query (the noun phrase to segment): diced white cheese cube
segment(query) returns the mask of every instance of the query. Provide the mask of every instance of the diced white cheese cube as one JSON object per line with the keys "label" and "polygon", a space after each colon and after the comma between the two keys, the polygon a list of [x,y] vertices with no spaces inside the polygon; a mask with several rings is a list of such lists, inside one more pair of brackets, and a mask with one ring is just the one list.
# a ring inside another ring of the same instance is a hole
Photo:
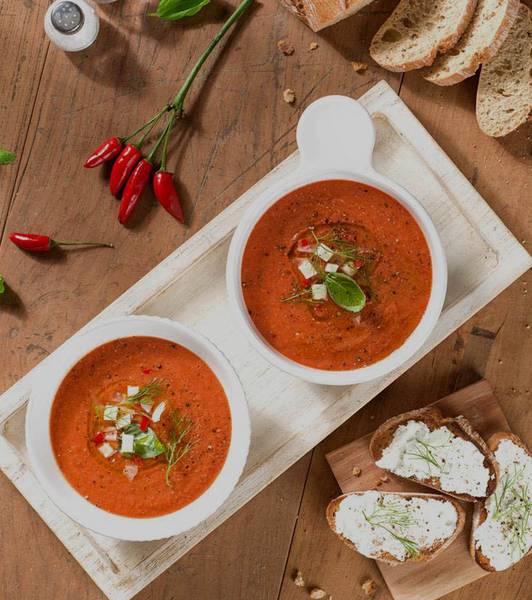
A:
{"label": "diced white cheese cube", "polygon": [[128,434],[123,433],[121,437],[121,443],[120,452],[123,453],[133,453],[134,449],[134,436],[129,434]]}
{"label": "diced white cheese cube", "polygon": [[128,384],[127,389],[127,396],[130,397],[136,395],[139,391],[139,386],[129,386]]}
{"label": "diced white cheese cube", "polygon": [[325,266],[325,272],[331,273],[336,272],[338,271],[339,265],[338,265],[334,263],[327,263]]}
{"label": "diced white cheese cube", "polygon": [[107,441],[116,441],[118,436],[118,433],[116,429],[111,430],[113,431],[109,431],[105,433],[104,439]]}
{"label": "diced white cheese cube", "polygon": [[313,284],[311,287],[312,294],[312,298],[315,300],[326,300],[327,298],[327,290],[326,285],[322,284]]}
{"label": "diced white cheese cube", "polygon": [[152,408],[152,404],[150,403],[142,403],[141,401],[140,405],[143,410],[147,413],[149,414],[151,412]]}
{"label": "diced white cheese cube", "polygon": [[108,443],[104,443],[98,447],[99,452],[106,458],[108,458],[114,454],[115,453],[115,449]]}
{"label": "diced white cheese cube", "polygon": [[104,408],[103,419],[106,421],[116,421],[116,420],[118,416],[118,406],[110,405],[106,405]]}
{"label": "diced white cheese cube", "polygon": [[159,422],[160,419],[166,407],[166,405],[164,401],[160,403],[159,403],[155,409],[154,410],[152,416],[152,421],[155,422]]}
{"label": "diced white cheese cube", "polygon": [[350,277],[351,277],[355,274],[357,270],[352,266],[352,263],[344,263],[346,264],[342,265],[341,269],[344,273]]}
{"label": "diced white cheese cube", "polygon": [[126,427],[131,424],[132,417],[131,413],[121,413],[119,417],[116,422],[116,428],[118,429],[122,429]]}
{"label": "diced white cheese cube", "polygon": [[330,248],[324,244],[320,243],[316,249],[316,253],[320,258],[326,262],[330,260],[330,258],[334,255],[334,251]]}
{"label": "diced white cheese cube", "polygon": [[315,276],[317,272],[310,260],[304,258],[299,264],[298,268],[301,273],[305,279],[309,279]]}

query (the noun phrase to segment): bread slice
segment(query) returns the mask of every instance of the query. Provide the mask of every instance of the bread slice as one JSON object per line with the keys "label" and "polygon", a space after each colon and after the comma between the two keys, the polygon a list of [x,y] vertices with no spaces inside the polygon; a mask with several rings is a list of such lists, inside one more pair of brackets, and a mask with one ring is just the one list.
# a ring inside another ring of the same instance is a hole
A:
{"label": "bread slice", "polygon": [[465,501],[474,502],[482,500],[492,494],[497,484],[497,467],[492,453],[485,442],[464,417],[445,418],[437,407],[429,407],[404,413],[388,420],[375,431],[370,442],[370,453],[378,466],[397,476],[427,486]]}
{"label": "bread slice", "polygon": [[[463,528],[465,521],[465,511],[456,500],[437,494],[390,493],[373,491],[347,493],[331,501],[326,510],[326,515],[329,526],[350,548],[366,556],[394,565],[410,562],[426,562],[437,556],[454,541]],[[388,513],[397,523],[388,522],[385,517]],[[411,552],[406,552],[404,544],[408,542],[415,545],[409,545]],[[398,537],[404,541],[399,543]],[[382,523],[376,526],[372,523]],[[400,520],[404,525],[399,525]]]}
{"label": "bread slice", "polygon": [[403,72],[432,65],[438,53],[445,53],[454,46],[467,27],[473,15],[478,0],[401,0],[396,8],[374,36],[370,48],[371,57],[381,66],[391,71]]}
{"label": "bread slice", "polygon": [[374,0],[281,0],[282,4],[291,12],[310,27],[314,31],[318,31],[354,14]]}
{"label": "bread slice", "polygon": [[482,65],[477,94],[476,113],[478,123],[482,131],[488,135],[495,137],[500,137],[506,135],[527,121],[532,107],[531,73],[532,67],[532,58],[530,50],[532,43],[532,11],[522,3],[519,8],[519,12],[509,33],[497,54],[492,60]]}
{"label": "bread slice", "polygon": [[[532,454],[524,442],[516,435],[506,432],[501,432],[493,435],[488,441],[488,445],[500,462],[499,467],[500,475],[499,484],[494,494],[485,502],[476,504],[473,515],[472,530],[470,541],[470,551],[472,556],[481,567],[488,571],[495,571],[504,570],[512,566],[532,551],[530,544],[532,537],[532,520],[523,503],[523,510],[521,514],[528,522],[528,546],[518,550],[519,546],[514,545],[514,554],[511,553],[512,543],[512,530],[510,523],[519,524],[521,533],[527,529],[522,527],[523,521],[516,518],[519,513],[514,513],[513,517],[500,518],[495,520],[495,530],[485,525],[486,531],[482,531],[481,526],[491,519],[498,503],[503,511],[515,497],[511,493],[512,485],[508,491],[508,483],[514,481],[519,487],[519,494],[527,493],[528,512],[532,502]],[[506,453],[506,463],[502,460],[505,456],[498,453],[500,448],[503,453],[509,448],[521,454],[520,459],[524,457],[527,464],[515,463],[512,459],[511,454]],[[493,550],[491,543],[496,549],[500,541],[504,542],[502,548],[510,554],[504,554],[497,559],[489,556]],[[488,545],[487,549],[483,545],[485,541]],[[501,443],[508,444],[504,449]],[[502,494],[506,485],[506,494]],[[498,536],[502,532],[502,539]]]}
{"label": "bread slice", "polygon": [[437,58],[429,72],[424,78],[431,82],[443,86],[453,85],[473,75],[481,64],[493,58],[506,38],[517,16],[519,8],[519,0],[479,0],[473,17],[468,27],[456,45],[445,54]]}

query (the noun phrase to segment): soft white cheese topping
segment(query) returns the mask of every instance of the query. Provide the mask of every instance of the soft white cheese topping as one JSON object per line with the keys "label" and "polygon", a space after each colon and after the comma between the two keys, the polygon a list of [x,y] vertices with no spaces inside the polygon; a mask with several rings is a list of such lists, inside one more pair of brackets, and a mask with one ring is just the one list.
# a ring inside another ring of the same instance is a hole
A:
{"label": "soft white cheese topping", "polygon": [[490,470],[483,465],[485,456],[473,443],[456,436],[446,426],[430,431],[425,423],[412,420],[396,428],[391,444],[384,449],[381,459],[376,462],[377,466],[404,477],[411,477],[421,480],[438,477],[441,489],[445,491],[466,494],[476,497],[485,497],[490,477]]}
{"label": "soft white cheese topping", "polygon": [[121,441],[121,445],[120,452],[123,453],[133,453],[134,449],[134,435],[126,434],[122,434]]}
{"label": "soft white cheese topping", "polygon": [[510,440],[501,440],[494,455],[500,468],[498,487],[485,503],[487,518],[475,531],[475,546],[488,558],[495,571],[504,570],[519,561],[532,548],[532,525],[531,521],[532,501],[532,458],[525,451]]}
{"label": "soft white cheese topping", "polygon": [[327,298],[327,288],[325,284],[314,284],[311,286],[312,298],[315,300],[326,300]]}
{"label": "soft white cheese topping", "polygon": [[350,277],[351,277],[356,273],[356,269],[349,263],[346,263],[342,265],[341,269],[344,273]]}
{"label": "soft white cheese topping", "polygon": [[431,548],[435,543],[444,541],[451,537],[457,526],[458,514],[452,502],[417,498],[406,498],[393,494],[383,494],[373,490],[360,495],[356,494],[346,496],[341,502],[335,515],[335,526],[337,531],[353,543],[359,552],[371,558],[377,558],[384,552],[391,554],[396,560],[403,561],[412,555],[408,548],[417,549],[418,552]]}
{"label": "soft white cheese topping", "polygon": [[159,422],[160,419],[166,407],[166,403],[164,401],[160,403],[159,403],[153,412],[152,419],[153,422]]}
{"label": "soft white cheese topping", "polygon": [[114,448],[109,444],[105,442],[98,447],[99,452],[106,458],[108,458],[112,456],[115,452]]}
{"label": "soft white cheese topping", "polygon": [[139,386],[129,386],[128,384],[127,389],[127,396],[130,397],[134,396],[135,395],[139,392]]}
{"label": "soft white cheese topping", "polygon": [[331,273],[336,272],[338,271],[339,265],[334,263],[327,263],[325,266],[325,272]]}
{"label": "soft white cheese topping", "polygon": [[330,260],[334,254],[334,251],[330,248],[324,244],[320,243],[317,248],[316,251],[317,256],[326,262]]}
{"label": "soft white cheese topping", "polygon": [[299,270],[306,279],[309,279],[315,276],[317,272],[310,260],[304,259],[299,263],[298,268]]}

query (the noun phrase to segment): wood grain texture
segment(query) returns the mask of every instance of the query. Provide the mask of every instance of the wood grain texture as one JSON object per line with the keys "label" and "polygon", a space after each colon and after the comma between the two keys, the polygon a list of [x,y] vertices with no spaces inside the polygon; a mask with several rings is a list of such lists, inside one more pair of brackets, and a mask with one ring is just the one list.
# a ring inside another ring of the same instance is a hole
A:
{"label": "wood grain texture", "polygon": [[[118,245],[116,252],[71,253],[49,260],[22,255],[1,238],[0,269],[16,292],[0,315],[1,356],[0,387],[4,390],[294,149],[294,126],[303,107],[325,93],[343,93],[357,97],[384,76],[399,90],[401,79],[372,65],[364,75],[353,73],[349,60],[369,61],[367,49],[372,36],[394,5],[393,0],[377,0],[356,16],[315,35],[272,0],[266,0],[232,38],[232,47],[221,54],[216,73],[208,79],[202,75],[202,98],[194,101],[174,163],[179,173],[190,223],[188,230],[180,229],[148,199],[143,222],[127,233],[115,221],[116,206],[99,175],[80,170],[81,158],[109,133],[123,133],[151,113],[154,105],[166,100],[223,18],[224,5],[214,2],[199,16],[182,23],[165,24],[146,19],[147,3],[125,0],[100,8],[105,24],[96,45],[79,55],[66,55],[48,46],[40,26],[48,1],[3,0],[0,6],[0,42],[4,44],[0,81],[9,92],[0,99],[2,144],[22,152],[18,164],[0,172],[0,202],[3,231],[25,227],[76,238],[88,234],[112,238]],[[315,450],[300,509],[295,501],[303,492],[305,473],[294,467],[260,496],[142,593],[141,598],[185,600],[277,598],[303,598],[307,597],[289,581],[292,567],[303,567],[310,581],[336,590],[335,599],[362,598],[359,583],[372,569],[364,559],[357,562],[347,548],[342,553],[323,525],[322,506],[338,491],[323,458],[325,449],[332,449],[372,429],[372,417],[386,418],[407,407],[419,406],[471,381],[479,372],[490,379],[514,430],[530,442],[530,419],[526,410],[532,384],[527,356],[532,352],[530,329],[526,329],[532,310],[523,277]],[[475,126],[473,80],[443,92],[408,74],[400,93],[514,233],[530,244],[531,206],[525,203],[530,144],[525,135],[497,142],[484,137]],[[10,550],[0,562],[1,592],[29,600],[45,597],[91,599],[103,597],[15,489],[2,477],[0,483],[0,539]],[[532,580],[522,565],[448,597],[453,600],[510,600],[523,597]],[[280,38],[290,39],[297,49],[292,57],[282,57],[275,46]],[[268,555],[284,556],[298,512],[299,516],[286,568]],[[296,106],[287,106],[280,95],[286,86],[296,90]],[[213,547],[225,554],[208,560]],[[318,41],[319,49],[308,53],[309,42]],[[279,537],[272,533],[277,526],[285,533]],[[492,337],[479,335],[478,330],[491,332]]]}
{"label": "wood grain texture", "polygon": [[[400,565],[396,567],[377,562],[378,567],[394,600],[435,600],[449,593],[486,576],[487,572],[480,568],[470,556],[469,545],[472,505],[463,501],[462,505],[466,511],[468,520],[463,530],[449,548],[429,563]],[[326,459],[343,493],[373,489],[385,492],[406,492],[421,493],[430,491],[424,486],[395,477],[376,467],[369,450],[369,444],[373,431],[327,454]],[[481,380],[431,404],[440,409],[445,417],[464,416],[471,424],[472,428],[486,440],[496,432],[509,430],[508,422],[498,403],[488,382]],[[354,476],[352,471],[355,467],[361,470],[359,476]]]}

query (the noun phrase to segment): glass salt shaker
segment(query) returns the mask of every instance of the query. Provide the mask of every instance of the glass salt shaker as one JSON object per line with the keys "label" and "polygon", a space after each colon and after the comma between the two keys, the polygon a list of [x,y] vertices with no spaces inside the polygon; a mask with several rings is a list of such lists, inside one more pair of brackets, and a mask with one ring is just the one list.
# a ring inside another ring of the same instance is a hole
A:
{"label": "glass salt shaker", "polygon": [[94,42],[99,32],[99,18],[93,7],[85,0],[56,0],[50,6],[45,14],[44,23],[45,32],[51,41],[64,51],[71,52],[84,50]]}

